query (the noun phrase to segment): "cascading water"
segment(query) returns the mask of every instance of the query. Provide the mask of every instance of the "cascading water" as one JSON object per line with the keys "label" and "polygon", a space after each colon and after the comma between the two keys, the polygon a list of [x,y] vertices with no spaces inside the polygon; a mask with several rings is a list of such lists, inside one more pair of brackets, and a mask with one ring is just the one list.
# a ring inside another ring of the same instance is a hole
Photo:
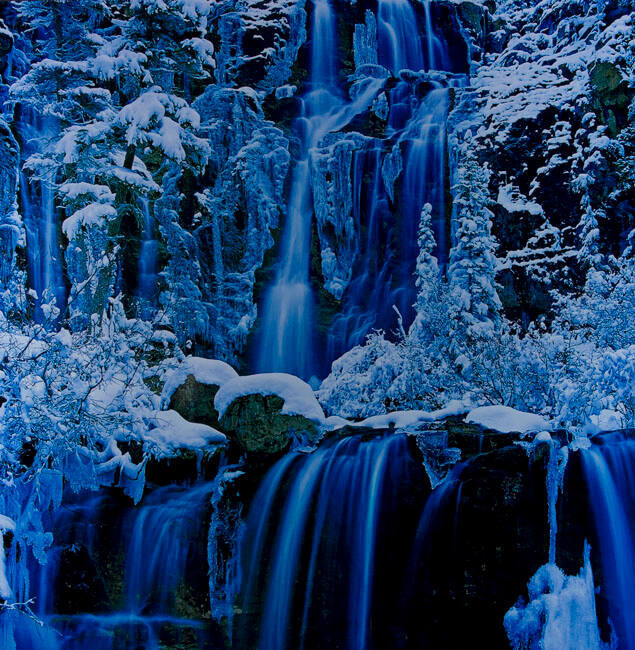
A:
{"label": "cascading water", "polygon": [[[421,209],[426,202],[432,205],[434,218],[433,227],[437,244],[437,257],[441,271],[446,267],[449,247],[446,208],[446,120],[449,107],[450,90],[438,83],[421,103],[398,138],[395,148],[404,159],[404,169],[398,191],[400,218],[394,224],[381,173],[381,145],[375,145],[369,152],[363,151],[357,157],[359,172],[354,173],[354,181],[362,184],[355,197],[355,218],[366,225],[366,236],[362,241],[354,276],[344,296],[342,308],[331,326],[327,341],[329,358],[333,359],[362,341],[370,329],[378,327],[388,329],[394,324],[394,312],[392,306],[396,305],[404,316],[407,323],[411,321],[416,294],[413,277],[414,265],[417,255],[417,233]],[[363,186],[364,178],[370,179],[370,185]]]}
{"label": "cascading water", "polygon": [[[390,435],[366,440],[356,437],[345,438],[322,447],[312,454],[292,453],[281,460],[267,475],[251,507],[241,551],[244,573],[248,578],[243,590],[243,619],[235,633],[241,647],[257,647],[263,650],[306,649],[333,646],[358,650],[380,646],[384,633],[371,623],[377,611],[388,611],[395,604],[385,601],[389,591],[386,583],[395,580],[405,554],[397,541],[387,545],[386,532],[403,533],[398,540],[411,540],[416,516],[405,516],[407,499],[401,494],[411,480],[420,486],[426,483],[424,468],[407,453],[406,436]],[[391,576],[379,575],[378,557],[391,559]],[[420,494],[412,508],[418,512],[422,500]],[[407,496],[412,500],[417,491]]]}
{"label": "cascading water", "polygon": [[609,613],[618,638],[619,648],[635,650],[635,618],[632,613],[635,602],[635,441],[619,433],[602,436],[587,450],[582,450],[582,462],[587,483],[601,558],[603,580],[601,586],[608,601]]}
{"label": "cascading water", "polygon": [[150,201],[144,197],[141,201],[141,210],[143,218],[143,227],[138,264],[138,280],[137,295],[139,299],[141,316],[145,318],[151,317],[154,309],[157,275],[156,268],[158,249],[158,242],[154,236],[154,227]]}
{"label": "cascading water", "polygon": [[[39,650],[129,650],[137,649],[156,650],[171,644],[189,644],[201,648],[212,647],[203,617],[208,605],[203,605],[198,618],[192,615],[192,605],[186,605],[189,589],[205,595],[207,580],[205,549],[207,508],[214,483],[203,483],[192,486],[171,485],[152,490],[138,507],[121,509],[109,494],[81,494],[60,508],[54,523],[55,547],[48,553],[48,562],[40,569],[34,564],[33,576],[41,575],[33,583],[37,614],[51,627],[46,642],[39,637],[33,648]],[[92,587],[71,609],[86,608],[86,613],[64,614],[65,605],[59,594],[66,579],[63,571],[86,562],[85,578]],[[114,570],[124,577],[120,587],[108,583],[103,568],[120,562],[122,567]],[[122,538],[130,541],[122,546]]]}
{"label": "cascading water", "polygon": [[[402,161],[393,196],[389,196],[384,177],[386,164],[385,143],[375,140],[371,146],[356,153],[353,180],[356,191],[354,198],[354,216],[360,232],[364,233],[352,279],[343,297],[342,306],[327,334],[327,356],[331,361],[361,342],[372,328],[391,330],[395,322],[394,304],[399,310],[408,326],[414,316],[413,307],[416,297],[413,275],[417,253],[417,233],[422,206],[429,202],[433,210],[433,228],[437,244],[437,256],[442,273],[447,263],[449,244],[446,203],[446,122],[450,101],[450,86],[466,83],[464,79],[438,76],[429,80],[430,89],[421,102],[406,81],[399,81],[390,92],[390,112],[388,116],[388,134],[394,143],[390,157]],[[382,0],[378,6],[378,60],[395,74],[406,68],[417,71],[437,69],[448,70],[452,67],[447,46],[433,30],[429,2],[424,3],[425,31],[422,39],[413,7],[407,0]]]}
{"label": "cascading water", "polygon": [[[26,229],[27,243],[26,247],[30,285],[37,295],[36,300],[35,319],[39,322],[48,322],[55,317],[47,310],[42,311],[42,305],[49,304],[54,300],[57,308],[63,311],[66,299],[66,288],[63,281],[62,264],[62,254],[58,240],[58,217],[55,205],[54,182],[55,169],[40,165],[37,170],[38,178],[32,176],[33,170],[27,170],[22,166],[20,174],[20,207]],[[45,152],[57,136],[57,127],[53,118],[41,116],[25,106],[20,106],[18,129],[20,135],[23,163],[32,155]]]}
{"label": "cascading water", "polygon": [[[415,12],[409,0],[380,0],[378,4],[378,46],[379,62],[395,74],[404,69],[418,71],[425,69],[425,64],[420,32],[418,28]],[[428,68],[432,67],[429,59]]]}
{"label": "cascading water", "polygon": [[341,129],[370,104],[383,84],[381,80],[369,79],[362,83],[352,102],[346,102],[339,95],[336,83],[337,70],[336,61],[337,46],[335,17],[327,0],[316,0],[314,4],[312,27],[312,40],[309,91],[302,100],[302,115],[298,121],[301,138],[301,158],[296,164],[293,174],[285,227],[282,238],[280,258],[274,283],[266,293],[263,305],[263,321],[257,366],[260,371],[286,371],[307,379],[314,373],[313,347],[313,301],[310,283],[311,221],[313,210],[311,195],[311,151],[327,133]]}

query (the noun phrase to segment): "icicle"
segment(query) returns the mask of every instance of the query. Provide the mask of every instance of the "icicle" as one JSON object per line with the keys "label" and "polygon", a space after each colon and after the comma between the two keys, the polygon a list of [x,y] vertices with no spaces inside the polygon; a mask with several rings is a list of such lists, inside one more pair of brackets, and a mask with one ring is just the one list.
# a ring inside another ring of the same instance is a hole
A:
{"label": "icicle", "polygon": [[583,567],[577,576],[567,576],[553,563],[546,564],[537,571],[528,584],[529,603],[525,604],[522,599],[505,614],[504,623],[507,634],[514,650],[530,648],[540,648],[544,650],[561,650],[565,649],[586,650],[600,650],[604,647],[600,638],[595,605],[595,591],[590,559],[590,546],[585,542]]}
{"label": "icicle", "polygon": [[226,620],[230,644],[232,639],[232,625],[235,601],[240,591],[242,580],[240,549],[245,526],[241,517],[242,511],[241,505],[231,512],[221,512],[220,507],[227,485],[245,473],[232,467],[219,469],[211,495],[212,510],[208,535],[208,543],[207,552],[209,572],[209,586],[211,618],[216,621]]}

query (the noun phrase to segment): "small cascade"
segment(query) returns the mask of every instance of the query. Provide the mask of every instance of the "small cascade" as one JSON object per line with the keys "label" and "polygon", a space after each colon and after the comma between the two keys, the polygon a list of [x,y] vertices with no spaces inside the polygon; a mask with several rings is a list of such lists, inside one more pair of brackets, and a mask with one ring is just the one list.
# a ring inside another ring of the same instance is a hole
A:
{"label": "small cascade", "polygon": [[[422,497],[409,494],[411,511],[404,506],[408,499],[401,500],[402,492],[416,475],[419,486],[425,484],[424,468],[407,452],[406,436],[391,435],[367,440],[351,437],[332,442],[309,455],[297,453],[287,455],[268,473],[250,510],[241,553],[246,581],[243,591],[242,617],[235,632],[239,647],[258,647],[262,650],[293,648],[341,647],[353,650],[380,647],[386,630],[380,631],[370,623],[378,611],[382,612],[381,620],[390,620],[395,603],[390,600],[406,552],[399,545],[412,538]],[[389,576],[382,572],[387,566],[390,570]]]}
{"label": "small cascade", "polygon": [[618,638],[619,647],[628,650],[635,650],[635,619],[632,614],[635,601],[635,441],[620,433],[599,436],[590,449],[582,451],[582,462],[588,488],[601,559],[602,579],[599,592],[607,598],[610,617]]}
{"label": "small cascade", "polygon": [[[380,0],[378,4],[378,55],[379,63],[385,66],[395,74],[404,69],[418,71],[426,68],[420,34],[414,10],[409,0]],[[432,68],[432,60],[428,58],[428,69]],[[425,34],[427,40],[430,34]]]}
{"label": "small cascade", "polygon": [[144,318],[149,318],[153,315],[156,295],[158,242],[155,238],[153,218],[150,203],[147,198],[142,198],[141,203],[141,211],[143,218],[143,225],[138,264],[138,280],[137,295],[140,302],[140,315]]}
{"label": "small cascade", "polygon": [[[34,564],[32,583],[36,606],[35,613],[48,624],[50,642],[36,647],[40,650],[116,650],[157,650],[169,645],[208,648],[210,632],[203,615],[210,610],[208,602],[195,605],[191,594],[207,594],[207,565],[204,551],[207,533],[207,507],[215,484],[203,483],[192,486],[172,485],[155,489],[147,495],[139,506],[131,507],[113,502],[113,494],[82,493],[60,508],[53,523],[55,545],[48,554],[47,563],[40,568]],[[88,591],[73,596],[65,586],[67,570],[78,570]],[[111,583],[115,576],[108,574],[113,568],[123,579],[123,584]]]}
{"label": "small cascade", "polygon": [[337,49],[335,16],[327,0],[315,0],[312,24],[312,37],[309,91],[302,100],[302,112],[298,122],[301,139],[301,157],[297,162],[293,173],[285,226],[280,249],[280,257],[274,282],[266,293],[263,303],[262,329],[257,366],[259,371],[286,371],[307,379],[314,373],[315,361],[313,357],[313,328],[314,324],[312,291],[310,286],[311,226],[313,211],[311,188],[311,152],[328,132],[340,130],[361,112],[367,109],[383,84],[383,80],[367,79],[361,86],[351,102],[346,102],[340,97],[336,84],[337,67],[336,63]]}
{"label": "small cascade", "polygon": [[214,487],[210,482],[192,487],[169,486],[158,489],[148,495],[139,509],[131,510],[130,517],[132,525],[129,544],[126,554],[126,609],[137,614],[149,613],[168,614],[174,611],[176,592],[187,571],[189,559],[193,556],[201,519]]}
{"label": "small cascade", "polygon": [[426,51],[428,66],[428,70],[450,70],[450,58],[447,45],[441,37],[434,32],[431,11],[431,0],[424,0],[423,4],[425,19],[425,31]]}
{"label": "small cascade", "polygon": [[[54,300],[57,308],[63,311],[66,301],[66,289],[63,279],[63,257],[58,240],[59,220],[55,205],[54,177],[55,168],[42,162],[36,170],[24,168],[24,162],[32,155],[45,153],[57,136],[58,130],[54,118],[41,116],[25,106],[21,106],[18,130],[20,136],[22,156],[22,165],[20,173],[20,208],[24,221],[27,239],[26,247],[30,288],[37,293],[35,315],[36,321],[42,323],[54,320],[56,316],[41,306],[49,304]],[[38,178],[33,177],[33,171],[37,174]]]}
{"label": "small cascade", "polygon": [[434,30],[429,0],[423,2],[424,21],[423,30],[418,24],[416,13],[410,0],[380,0],[378,4],[378,58],[380,63],[396,74],[405,69],[417,72],[423,70],[450,70],[450,59],[447,44]]}

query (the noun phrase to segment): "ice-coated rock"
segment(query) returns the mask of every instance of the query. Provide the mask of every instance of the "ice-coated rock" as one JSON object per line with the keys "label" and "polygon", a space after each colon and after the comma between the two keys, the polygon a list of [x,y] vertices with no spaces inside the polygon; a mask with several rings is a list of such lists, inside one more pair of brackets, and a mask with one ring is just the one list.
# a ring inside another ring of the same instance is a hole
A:
{"label": "ice-coated rock", "polygon": [[274,243],[273,234],[279,227],[285,203],[284,188],[289,168],[288,140],[281,131],[264,118],[258,95],[248,89],[234,89],[211,86],[194,105],[201,116],[202,129],[210,143],[212,151],[209,173],[212,181],[199,197],[205,212],[202,224],[196,229],[195,239],[200,255],[202,282],[201,290],[210,314],[210,335],[208,339],[214,356],[233,362],[241,351],[256,316],[254,297],[255,272],[262,267],[265,253]]}
{"label": "ice-coated rock", "polygon": [[357,69],[366,64],[377,64],[378,60],[377,43],[377,24],[375,15],[371,10],[366,10],[365,17],[365,23],[355,25],[353,41],[355,68]]}
{"label": "ice-coated rock", "polygon": [[314,151],[312,157],[312,181],[315,213],[322,254],[322,271],[325,287],[336,299],[340,299],[351,278],[352,267],[358,248],[359,224],[355,223],[353,212],[353,191],[351,173],[351,168],[354,152],[362,148],[366,139],[358,134],[339,134],[331,144]]}
{"label": "ice-coated rock", "polygon": [[221,86],[243,84],[268,92],[287,83],[289,79],[300,48],[306,39],[306,13],[303,0],[267,0],[263,2],[256,0],[246,0],[239,4],[229,1],[225,3],[225,10],[220,11],[218,30],[220,45],[217,49],[216,79]]}
{"label": "ice-coated rock", "polygon": [[23,231],[22,222],[17,212],[16,199],[18,176],[19,152],[17,143],[4,119],[0,118],[0,292],[10,287],[11,283],[16,281],[15,251]]}

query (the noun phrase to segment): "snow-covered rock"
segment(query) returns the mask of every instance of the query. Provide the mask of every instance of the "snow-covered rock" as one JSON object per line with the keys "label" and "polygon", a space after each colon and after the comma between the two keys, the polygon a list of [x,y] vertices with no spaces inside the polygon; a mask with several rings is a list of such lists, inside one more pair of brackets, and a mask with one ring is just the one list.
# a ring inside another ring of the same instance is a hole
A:
{"label": "snow-covered rock", "polygon": [[271,454],[280,452],[287,448],[294,439],[302,439],[315,440],[325,420],[323,412],[316,399],[310,386],[296,377],[282,373],[267,373],[236,378],[225,384],[218,392],[215,399],[215,406],[220,416],[220,427],[247,452],[258,454]]}
{"label": "snow-covered rock", "polygon": [[284,402],[280,412],[284,415],[297,415],[318,423],[324,422],[324,414],[309,384],[292,375],[281,373],[263,373],[239,377],[224,384],[218,392],[214,402],[221,418],[225,415],[232,402],[240,398],[252,395],[271,396],[277,396]]}
{"label": "snow-covered rock", "polygon": [[178,367],[167,376],[162,393],[162,405],[167,406],[172,398],[176,390],[183,385],[189,376],[193,376],[196,382],[208,386],[214,386],[219,388],[227,382],[238,377],[238,373],[228,364],[219,360],[191,356],[186,358]]}
{"label": "snow-covered rock", "polygon": [[224,434],[209,426],[203,424],[190,422],[184,419],[180,414],[173,410],[157,412],[144,418],[147,428],[143,435],[144,441],[154,446],[161,453],[170,454],[180,449],[198,450],[209,446],[225,444],[227,439]]}
{"label": "snow-covered rock", "polygon": [[236,371],[230,366],[222,361],[197,357],[187,357],[180,365],[167,376],[161,397],[161,404],[163,408],[177,411],[183,417],[189,421],[208,425],[214,427],[218,427],[218,414],[214,406],[214,399],[219,388],[226,383],[238,377]]}
{"label": "snow-covered rock", "polygon": [[507,406],[495,405],[491,406],[485,406],[476,408],[469,412],[464,422],[477,424],[486,428],[495,430],[504,433],[518,432],[522,433],[535,431],[539,432],[552,429],[552,424],[540,415],[522,412]]}

